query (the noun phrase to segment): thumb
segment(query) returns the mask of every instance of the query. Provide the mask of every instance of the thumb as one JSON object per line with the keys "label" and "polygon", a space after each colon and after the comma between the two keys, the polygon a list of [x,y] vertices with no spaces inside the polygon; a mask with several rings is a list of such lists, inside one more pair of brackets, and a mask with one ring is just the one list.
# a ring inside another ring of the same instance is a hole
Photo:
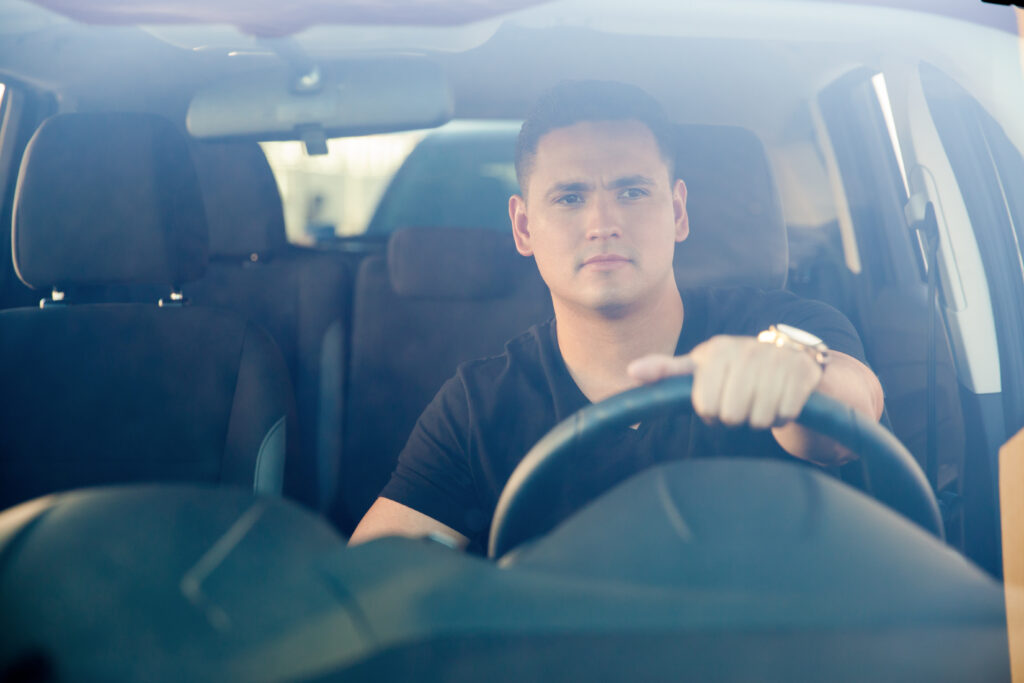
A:
{"label": "thumb", "polygon": [[673,357],[661,354],[653,354],[634,360],[627,368],[627,372],[631,378],[642,383],[650,383],[671,376],[692,374],[697,365],[689,355]]}

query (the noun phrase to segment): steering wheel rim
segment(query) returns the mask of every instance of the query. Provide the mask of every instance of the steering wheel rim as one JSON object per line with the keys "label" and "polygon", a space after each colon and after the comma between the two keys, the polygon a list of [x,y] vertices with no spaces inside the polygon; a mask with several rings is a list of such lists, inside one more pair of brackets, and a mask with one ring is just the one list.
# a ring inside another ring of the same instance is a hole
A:
{"label": "steering wheel rim", "polygon": [[[526,512],[534,507],[532,491],[581,444],[610,429],[623,428],[662,413],[677,412],[692,413],[692,376],[670,378],[621,393],[606,400],[583,408],[561,422],[536,443],[513,471],[499,498],[492,522],[488,545],[488,558],[497,558],[531,538]],[[918,463],[901,442],[885,428],[836,400],[814,392],[795,421],[831,438],[858,454],[868,469],[870,490],[874,497],[939,538],[944,540],[944,530],[937,499]]]}

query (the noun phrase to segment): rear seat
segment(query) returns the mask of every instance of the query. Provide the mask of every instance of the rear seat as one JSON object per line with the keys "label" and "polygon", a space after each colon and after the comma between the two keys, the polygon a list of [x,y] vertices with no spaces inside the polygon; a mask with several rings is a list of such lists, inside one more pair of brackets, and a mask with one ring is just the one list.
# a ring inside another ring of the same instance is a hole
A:
{"label": "rear seat", "polygon": [[[47,492],[89,485],[150,481],[193,481],[238,485],[269,493],[282,492],[286,469],[293,459],[294,406],[286,366],[268,334],[229,312],[180,305],[169,293],[201,275],[206,263],[207,236],[201,197],[185,139],[169,121],[145,114],[65,114],[48,119],[33,136],[22,163],[14,207],[13,258],[19,277],[32,288],[65,292],[45,307],[0,310],[0,393],[0,508]],[[161,287],[167,304],[77,304],[76,291],[112,286]]]}
{"label": "rear seat", "polygon": [[205,276],[188,286],[186,293],[195,304],[231,310],[266,328],[282,351],[294,385],[298,417],[298,445],[300,455],[296,467],[289,469],[289,490],[315,509],[321,509],[328,493],[323,484],[332,480],[338,451],[335,435],[341,420],[341,377],[353,279],[343,254],[293,246],[287,242],[282,204],[273,173],[259,145],[253,142],[197,143],[192,149],[204,198],[210,238],[209,263]]}

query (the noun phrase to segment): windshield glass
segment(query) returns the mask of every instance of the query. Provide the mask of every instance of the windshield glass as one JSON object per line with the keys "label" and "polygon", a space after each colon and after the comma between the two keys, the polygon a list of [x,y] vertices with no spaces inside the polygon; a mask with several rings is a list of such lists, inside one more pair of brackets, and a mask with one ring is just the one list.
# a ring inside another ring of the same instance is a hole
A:
{"label": "windshield glass", "polygon": [[1024,412],[1024,8],[977,0],[525,0],[356,2],[222,3],[205,13],[194,1],[0,0],[0,426],[0,680],[37,665],[98,680],[165,678],[389,680],[395,678],[627,679],[641,658],[654,678],[749,680],[871,679],[1006,680],[1009,671],[1004,580],[1024,554],[1005,500],[1024,500],[1024,474],[1014,475]]}

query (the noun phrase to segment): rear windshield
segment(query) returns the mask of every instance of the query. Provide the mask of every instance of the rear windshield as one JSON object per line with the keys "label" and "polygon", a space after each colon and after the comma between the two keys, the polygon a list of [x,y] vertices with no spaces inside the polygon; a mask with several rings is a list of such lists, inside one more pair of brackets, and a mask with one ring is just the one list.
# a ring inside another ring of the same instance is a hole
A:
{"label": "rear windshield", "polygon": [[328,154],[309,157],[300,142],[266,142],[261,144],[275,175],[283,201],[289,241],[300,245],[366,234],[384,236],[401,227],[465,227],[506,230],[509,224],[505,207],[509,196],[518,191],[513,162],[515,140],[520,123],[512,121],[459,121],[434,129],[328,140]]}

